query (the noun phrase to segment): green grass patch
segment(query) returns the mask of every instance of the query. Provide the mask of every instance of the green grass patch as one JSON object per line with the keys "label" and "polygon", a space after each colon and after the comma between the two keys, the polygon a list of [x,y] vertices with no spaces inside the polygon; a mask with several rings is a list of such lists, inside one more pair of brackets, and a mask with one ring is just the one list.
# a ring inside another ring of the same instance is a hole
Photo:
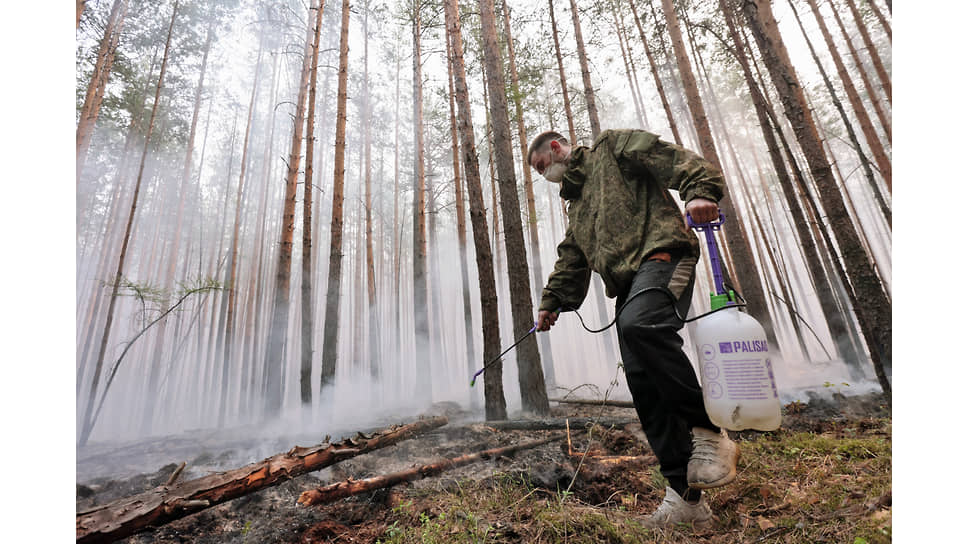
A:
{"label": "green grass patch", "polygon": [[743,434],[738,479],[731,485],[707,492],[707,499],[718,520],[711,529],[699,530],[687,525],[660,531],[646,529],[642,523],[661,501],[665,483],[655,466],[622,475],[648,482],[653,491],[646,495],[620,492],[606,505],[585,505],[573,494],[533,487],[518,475],[498,474],[480,481],[466,480],[438,489],[410,490],[407,499],[393,507],[386,531],[378,541],[385,544],[482,543],[586,543],[733,542],[836,542],[882,544],[891,540],[891,420],[866,420],[863,425],[845,423],[821,434],[780,430],[770,433]]}

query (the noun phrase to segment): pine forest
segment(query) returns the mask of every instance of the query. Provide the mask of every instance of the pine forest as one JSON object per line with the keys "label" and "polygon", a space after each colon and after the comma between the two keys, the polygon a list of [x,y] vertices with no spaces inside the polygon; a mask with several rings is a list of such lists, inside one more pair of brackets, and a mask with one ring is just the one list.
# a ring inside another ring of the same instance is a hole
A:
{"label": "pine forest", "polygon": [[[485,433],[571,418],[566,438],[535,451],[566,452],[609,442],[606,422],[581,431],[574,417],[639,421],[632,410],[615,327],[616,304],[595,272],[580,309],[562,312],[553,330],[535,332],[539,302],[569,226],[568,202],[528,162],[528,146],[539,133],[556,130],[575,146],[591,146],[606,131],[639,128],[700,155],[724,173],[723,226],[715,235],[730,285],[765,332],[786,430],[819,406],[862,397],[880,416],[865,414],[873,433],[887,424],[886,452],[867,445],[868,463],[887,461],[887,479],[861,492],[868,503],[883,499],[852,529],[816,521],[817,533],[789,522],[765,490],[753,514],[719,515],[725,542],[748,542],[752,534],[780,542],[890,540],[890,416],[892,373],[892,8],[890,0],[586,0],[559,2],[423,0],[78,0],[76,27],[76,413],[78,541],[176,542],[159,526],[249,492],[219,481],[224,500],[187,495],[118,532],[82,533],[83,496],[98,478],[151,474],[165,463],[188,461],[185,475],[167,473],[154,484],[167,486],[288,452],[266,466],[287,466],[284,480],[321,469],[318,456],[362,455],[378,440],[406,440],[413,433]],[[348,542],[351,525],[359,542],[564,542],[607,541],[592,522],[564,521],[564,529],[517,528],[444,517],[446,506],[424,511],[390,496],[372,533],[341,518],[339,531],[295,515],[307,532],[287,536],[264,529],[248,542]],[[707,313],[717,280],[701,232],[702,249],[689,316]],[[620,495],[595,501],[579,467],[562,482],[590,507],[620,500],[622,511],[649,509]],[[251,525],[211,534],[192,528],[197,542],[242,542]],[[696,320],[680,330],[684,350],[699,374]],[[373,468],[316,473],[324,483],[390,472]],[[410,421],[430,426],[436,417],[450,418],[443,430],[374,431]],[[501,446],[540,447],[495,435],[461,454]],[[233,457],[220,465],[191,459],[230,450]],[[360,431],[365,445],[330,442]],[[802,430],[823,438],[826,427],[801,422]],[[743,443],[744,455],[756,455],[763,442]],[[736,507],[721,490],[712,505]],[[303,447],[322,442],[332,447],[312,454]],[[303,485],[299,502],[333,500],[310,496]],[[680,528],[666,542],[696,535]],[[509,502],[512,511],[541,493]],[[619,535],[610,542],[653,542]],[[611,452],[641,461],[645,453]],[[551,441],[550,430],[526,436]],[[680,193],[667,192],[681,209]]]}

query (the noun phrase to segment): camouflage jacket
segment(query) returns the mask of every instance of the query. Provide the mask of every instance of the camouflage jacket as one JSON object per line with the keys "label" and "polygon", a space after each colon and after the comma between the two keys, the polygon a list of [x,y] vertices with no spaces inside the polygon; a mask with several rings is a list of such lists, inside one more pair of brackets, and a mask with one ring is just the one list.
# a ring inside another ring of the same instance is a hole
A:
{"label": "camouflage jacket", "polygon": [[561,184],[560,196],[568,201],[569,225],[564,239],[557,247],[558,259],[543,292],[539,309],[553,311],[559,308],[577,310],[586,296],[592,270],[601,274],[608,297],[625,296],[643,259],[656,250],[682,251],[699,258],[699,239],[685,224],[680,209],[668,189],[675,189],[685,203],[698,196],[718,202],[723,196],[724,184],[720,171],[702,157],[679,146],[659,140],[658,136],[641,130],[608,130],[601,133],[591,147],[574,147]]}

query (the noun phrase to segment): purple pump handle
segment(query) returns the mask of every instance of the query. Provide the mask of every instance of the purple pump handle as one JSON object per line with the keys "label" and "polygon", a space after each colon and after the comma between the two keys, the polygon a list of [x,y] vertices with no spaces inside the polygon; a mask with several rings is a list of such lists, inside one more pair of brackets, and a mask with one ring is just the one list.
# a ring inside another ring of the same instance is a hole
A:
{"label": "purple pump handle", "polygon": [[713,231],[720,230],[720,226],[726,221],[724,215],[720,212],[718,221],[703,223],[698,223],[694,222],[690,215],[686,213],[687,223],[693,229],[704,233],[706,241],[714,278],[714,283],[718,295],[727,294],[723,284],[722,268],[718,249]]}

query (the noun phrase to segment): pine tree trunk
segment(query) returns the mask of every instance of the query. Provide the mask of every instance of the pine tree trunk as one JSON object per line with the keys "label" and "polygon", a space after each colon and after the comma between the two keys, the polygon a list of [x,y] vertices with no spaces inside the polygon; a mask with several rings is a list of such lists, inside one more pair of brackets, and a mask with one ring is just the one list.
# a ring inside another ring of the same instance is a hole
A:
{"label": "pine tree trunk", "polygon": [[400,123],[400,63],[401,56],[397,52],[396,57],[395,87],[394,142],[394,195],[393,200],[394,204],[393,219],[393,249],[392,282],[394,325],[395,335],[393,345],[398,351],[402,351],[401,301],[400,295],[402,287],[401,278],[401,257],[402,243],[400,230],[400,204],[401,200],[400,183],[400,139],[399,135]]}
{"label": "pine tree trunk", "polygon": [[[84,167],[91,139],[103,99],[106,85],[110,75],[124,22],[128,8],[128,0],[115,0],[110,13],[99,47],[95,64],[82,107],[76,132],[76,184],[79,184]],[[78,1],[78,26],[84,5],[84,1]]]}
{"label": "pine tree trunk", "polygon": [[[892,141],[891,121],[886,113],[879,94],[869,77],[858,52],[854,46],[836,6],[831,3],[835,21],[841,33],[850,55],[854,62],[856,72],[860,77],[869,99],[870,104],[874,109],[880,125],[887,138],[887,143]],[[882,85],[882,90],[885,94],[890,105],[890,80],[887,78],[887,85]],[[877,56],[876,50],[871,49],[872,58]]]}
{"label": "pine tree trunk", "polygon": [[[531,274],[534,284],[535,296],[539,296],[543,286],[544,276],[542,269],[540,245],[538,231],[538,218],[536,209],[535,196],[530,165],[523,164],[523,172],[525,193],[527,200],[529,245],[531,260]],[[524,116],[519,89],[519,83],[510,20],[510,11],[506,0],[502,1],[504,25],[508,48],[508,61],[511,78],[511,93],[514,103],[520,152],[522,163],[527,155],[528,142],[525,127]],[[549,335],[540,335],[540,354],[543,365],[544,378],[549,388],[554,386],[555,382],[554,364]]]}
{"label": "pine tree trunk", "polygon": [[451,23],[446,1],[444,7],[445,12],[447,65],[450,125],[452,148],[452,167],[454,178],[458,245],[462,287],[462,310],[461,314],[464,318],[465,352],[468,375],[472,375],[476,371],[474,341],[471,311],[469,276],[467,257],[466,230],[466,216],[461,169],[460,141],[457,128],[456,105],[454,75],[455,56],[453,51]]}
{"label": "pine tree trunk", "polygon": [[660,77],[656,63],[643,30],[640,18],[638,14],[633,0],[629,0],[633,15],[650,65],[650,69],[664,110],[666,114],[674,140],[677,145],[683,145],[675,120]]}
{"label": "pine tree trunk", "polygon": [[[592,86],[589,72],[587,58],[581,36],[580,25],[575,0],[571,0],[574,26],[575,26],[578,56],[582,67],[582,77],[590,124],[592,130],[591,139],[593,142],[601,132],[600,124],[594,98],[594,90]],[[600,280],[593,277],[591,281],[592,298],[597,310],[600,323],[606,323],[610,321],[605,304],[605,298]],[[601,335],[601,339],[606,358],[610,360],[616,360],[617,352],[613,335]]]}
{"label": "pine tree trunk", "polygon": [[[778,346],[761,281],[761,275],[755,266],[750,243],[743,226],[743,219],[738,208],[734,206],[729,185],[724,186],[724,195],[719,204],[725,216],[732,221],[731,227],[725,230],[725,249],[732,254],[734,271],[733,280],[739,286],[748,306],[749,313],[758,319],[765,329],[768,341],[771,345]],[[689,59],[684,45],[680,28],[671,0],[662,0],[662,6],[675,55],[678,62],[679,74],[685,88],[686,96],[703,157],[722,172],[721,162],[718,155]]]}
{"label": "pine tree trunk", "polygon": [[[869,34],[866,24],[863,19],[857,8],[854,0],[845,0],[855,21],[855,23],[865,45],[888,101],[890,104],[892,101],[892,92],[891,79],[884,66],[881,58]],[[837,10],[835,5],[831,4],[836,14]],[[875,6],[874,10],[875,14],[879,13]]]}
{"label": "pine tree trunk", "polygon": [[[494,130],[495,154],[506,248],[513,328],[515,337],[519,338],[532,329],[534,316],[531,291],[515,176],[515,172],[505,90],[504,72],[500,57],[493,0],[479,0],[485,56],[484,61],[490,100],[489,105]],[[516,349],[522,405],[523,410],[542,415],[550,412],[536,339],[529,335]]]}
{"label": "pine tree trunk", "polygon": [[311,376],[313,356],[313,291],[312,282],[313,274],[312,245],[313,185],[314,181],[315,119],[316,92],[323,6],[322,0],[313,8],[316,12],[314,27],[306,120],[306,164],[304,178],[301,261],[300,307],[301,311],[300,388],[300,401],[303,406],[310,406],[312,402],[312,389]]}
{"label": "pine tree trunk", "polygon": [[549,12],[551,20],[553,38],[562,92],[562,98],[565,110],[569,133],[569,141],[573,144],[577,144],[577,135],[574,125],[567,83],[560,47],[555,16],[555,8],[553,0],[548,0],[549,4]]}
{"label": "pine tree trunk", "polygon": [[[240,397],[240,411],[246,419],[250,419],[255,409],[263,404],[263,381],[265,374],[265,360],[258,354],[263,353],[264,324],[266,312],[265,308],[271,288],[264,279],[271,274],[268,264],[271,260],[271,252],[266,255],[267,223],[271,173],[269,158],[273,156],[273,149],[277,108],[271,108],[271,114],[267,115],[264,132],[267,136],[262,155],[263,164],[260,178],[261,194],[255,229],[255,239],[252,253],[255,257],[252,272],[256,288],[252,294],[255,299],[255,316],[252,331],[247,337],[248,350],[249,382],[245,388],[248,396]],[[270,104],[277,104],[280,56],[275,54],[271,78]]]}
{"label": "pine tree trunk", "polygon": [[[654,22],[655,28],[659,29],[658,49],[659,67],[665,67],[668,73],[666,81],[669,85],[669,95],[672,101],[672,107],[680,113],[688,110],[688,105],[680,79],[676,73],[675,62],[670,56],[665,43],[664,37],[665,33],[660,31],[663,25],[664,15],[661,19],[654,5],[652,0],[647,0]],[[680,126],[684,131],[684,146],[699,148],[699,139],[695,128],[688,115],[685,121],[680,120]],[[728,252],[724,252],[724,258],[729,259]],[[691,142],[687,140],[691,137]]]}
{"label": "pine tree trunk", "polygon": [[341,21],[335,138],[331,232],[330,256],[326,300],[326,308],[323,341],[321,381],[320,390],[322,396],[326,387],[334,384],[337,364],[340,317],[343,238],[344,222],[343,218],[347,105],[348,63],[350,12],[350,0],[343,0],[342,4]]}
{"label": "pine tree trunk", "polygon": [[230,381],[230,372],[233,361],[238,361],[240,354],[235,338],[237,302],[239,294],[237,273],[239,257],[238,250],[241,227],[241,214],[244,201],[245,183],[249,153],[249,142],[255,107],[258,98],[258,87],[261,80],[262,40],[261,40],[256,65],[242,146],[242,151],[231,242],[229,247],[228,264],[226,274],[224,306],[225,318],[224,328],[220,333],[224,338],[219,344],[222,350],[221,357],[222,372],[220,386],[220,400],[218,410],[218,426],[223,427],[229,408],[228,392]]}
{"label": "pine tree trunk", "polygon": [[173,7],[159,76],[155,91],[155,97],[145,137],[145,141],[138,173],[133,193],[131,206],[119,256],[117,271],[115,275],[107,311],[107,315],[88,399],[86,405],[78,447],[83,447],[87,442],[92,432],[95,421],[92,417],[93,408],[96,401],[96,395],[109,337],[111,332],[116,302],[119,289],[124,271],[125,260],[132,233],[132,227],[137,210],[138,199],[153,128],[160,100],[160,96],[166,70],[173,28],[178,9],[178,0],[175,0]]}
{"label": "pine tree trunk", "polygon": [[879,206],[882,213],[889,224],[892,220],[892,214],[877,183],[870,163],[864,151],[842,104],[837,96],[834,88],[802,24],[797,11],[793,9],[794,14],[812,56],[815,62],[834,105],[840,115],[850,141],[857,154],[872,193]]}
{"label": "pine tree trunk", "polygon": [[285,185],[284,204],[281,223],[281,233],[276,264],[273,301],[265,355],[266,376],[267,380],[264,407],[264,417],[271,420],[279,415],[283,406],[284,374],[287,363],[286,346],[289,325],[291,273],[293,236],[295,225],[295,210],[301,146],[302,146],[307,90],[310,71],[314,13],[310,10],[308,14],[307,28],[297,98]]}
{"label": "pine tree trunk", "polygon": [[369,41],[368,28],[369,2],[364,5],[364,102],[363,114],[365,125],[365,147],[364,151],[365,173],[365,234],[366,256],[367,304],[368,325],[369,365],[370,376],[374,383],[380,379],[380,363],[382,359],[380,348],[381,343],[378,316],[373,237],[372,220],[372,165],[371,156],[372,138],[371,134],[372,126],[371,104],[369,91],[368,50]]}
{"label": "pine tree trunk", "polygon": [[[184,165],[179,188],[179,202],[176,216],[174,234],[169,252],[168,267],[161,285],[170,290],[174,287],[176,269],[180,245],[185,205],[193,164],[193,150],[209,53],[214,34],[214,24],[209,24],[200,72],[195,91],[193,113],[191,121]],[[162,349],[154,350],[150,364],[148,392],[158,391],[160,374],[162,363]],[[146,435],[150,435],[151,431],[154,408],[157,403],[157,398],[148,398],[142,425],[142,432]],[[169,320],[165,319],[159,323],[155,334],[156,338],[164,338],[166,333]],[[162,303],[162,308],[166,308],[170,305],[167,295]]]}
{"label": "pine tree trunk", "polygon": [[623,37],[623,29],[619,22],[616,6],[613,3],[611,7],[618,42],[626,74],[636,113],[640,126],[647,127],[643,112],[643,108],[636,90],[636,83],[632,75],[629,63],[629,54],[627,54],[626,47]]}
{"label": "pine tree trunk", "polygon": [[881,11],[873,0],[868,0],[867,4],[870,8],[879,22],[888,38],[890,42],[892,38],[891,26],[883,15]]}
{"label": "pine tree trunk", "polygon": [[[139,117],[135,115],[130,120],[119,164],[113,182],[116,188],[105,223],[103,240],[100,250],[100,256],[96,270],[97,277],[107,277],[112,272],[111,265],[118,257],[116,249],[120,244],[122,217],[122,201],[126,195],[123,182],[128,169],[128,162],[134,153],[135,138],[139,128]],[[104,285],[96,285],[96,291],[89,306],[87,324],[84,342],[78,353],[80,360],[77,371],[76,386],[76,395],[78,402],[82,399],[81,395],[83,379],[93,354],[95,338],[98,332],[103,333],[103,323]],[[137,111],[142,111],[147,98],[147,85],[141,96],[141,101]],[[149,71],[149,80],[154,68],[153,61]]]}
{"label": "pine tree trunk", "polygon": [[76,0],[76,29],[79,28],[79,24],[86,4],[86,0]]}
{"label": "pine tree trunk", "polygon": [[[584,95],[591,125],[592,137],[593,141],[601,131],[598,115],[597,107],[595,102],[594,89],[591,82],[590,72],[582,35],[577,6],[575,0],[569,0],[571,7],[573,23],[575,31],[575,38],[584,88]],[[572,144],[576,143],[572,140]]]}
{"label": "pine tree trunk", "polygon": [[421,35],[423,31],[420,9],[421,3],[415,0],[412,5],[413,73],[413,127],[414,133],[413,232],[413,299],[416,369],[415,395],[419,392],[419,397],[433,398],[433,379],[430,362],[430,345],[428,308],[429,304],[427,273],[427,242],[425,157],[423,103],[423,88]]}
{"label": "pine tree trunk", "polygon": [[[696,39],[692,31],[692,24],[684,11],[683,16],[691,51],[700,77],[704,79],[707,101],[712,104],[712,110],[720,131],[720,148],[725,147],[728,156],[732,162],[737,181],[733,188],[738,188],[738,196],[741,208],[744,196],[748,204],[746,209],[751,217],[749,238],[750,249],[757,252],[761,266],[761,277],[767,289],[770,289],[770,267],[776,277],[780,277],[780,271],[766,237],[749,185],[748,178],[741,165],[729,134],[730,132],[719,106],[720,102],[713,90],[705,64],[696,47]],[[792,308],[788,306],[785,311],[789,316],[802,352],[806,355],[807,351],[804,344],[799,322],[792,312]],[[757,231],[763,240],[763,246],[758,246],[755,240]],[[780,285],[786,300],[793,300],[786,292],[786,285]],[[764,294],[764,302],[768,304],[771,299]],[[769,315],[777,315],[775,311]]]}
{"label": "pine tree trunk", "polygon": [[858,300],[864,300],[863,306],[855,306],[859,320],[875,357],[875,370],[885,394],[890,395],[891,388],[889,378],[892,353],[892,339],[891,305],[851,223],[828,164],[825,159],[817,130],[776,25],[768,0],[744,0],[743,9],[795,134],[807,159],[813,178],[817,184],[820,198],[828,223],[836,238],[853,292]]}
{"label": "pine tree trunk", "polygon": [[889,190],[891,189],[891,161],[888,157],[879,139],[857,91],[842,60],[820,13],[815,0],[807,0],[817,20],[822,34],[827,45],[850,103],[880,172]]}
{"label": "pine tree trunk", "polygon": [[755,80],[734,22],[733,13],[723,0],[719,0],[720,9],[724,15],[737,59],[742,69],[773,166],[798,236],[797,244],[804,252],[804,260],[824,316],[839,353],[849,367],[859,367],[859,359],[849,342],[846,324],[833,296],[833,290],[824,271],[821,258],[809,229],[808,221],[798,200],[774,134],[766,100]]}
{"label": "pine tree trunk", "polygon": [[[453,52],[453,63],[455,98],[458,110],[458,120],[462,156],[467,184],[468,201],[475,247],[481,305],[483,340],[483,362],[492,361],[501,351],[500,329],[494,269],[488,231],[472,117],[471,105],[469,100],[457,0],[444,0],[447,31]],[[507,416],[502,377],[502,364],[494,364],[484,371],[485,416],[487,420],[505,420]]]}

